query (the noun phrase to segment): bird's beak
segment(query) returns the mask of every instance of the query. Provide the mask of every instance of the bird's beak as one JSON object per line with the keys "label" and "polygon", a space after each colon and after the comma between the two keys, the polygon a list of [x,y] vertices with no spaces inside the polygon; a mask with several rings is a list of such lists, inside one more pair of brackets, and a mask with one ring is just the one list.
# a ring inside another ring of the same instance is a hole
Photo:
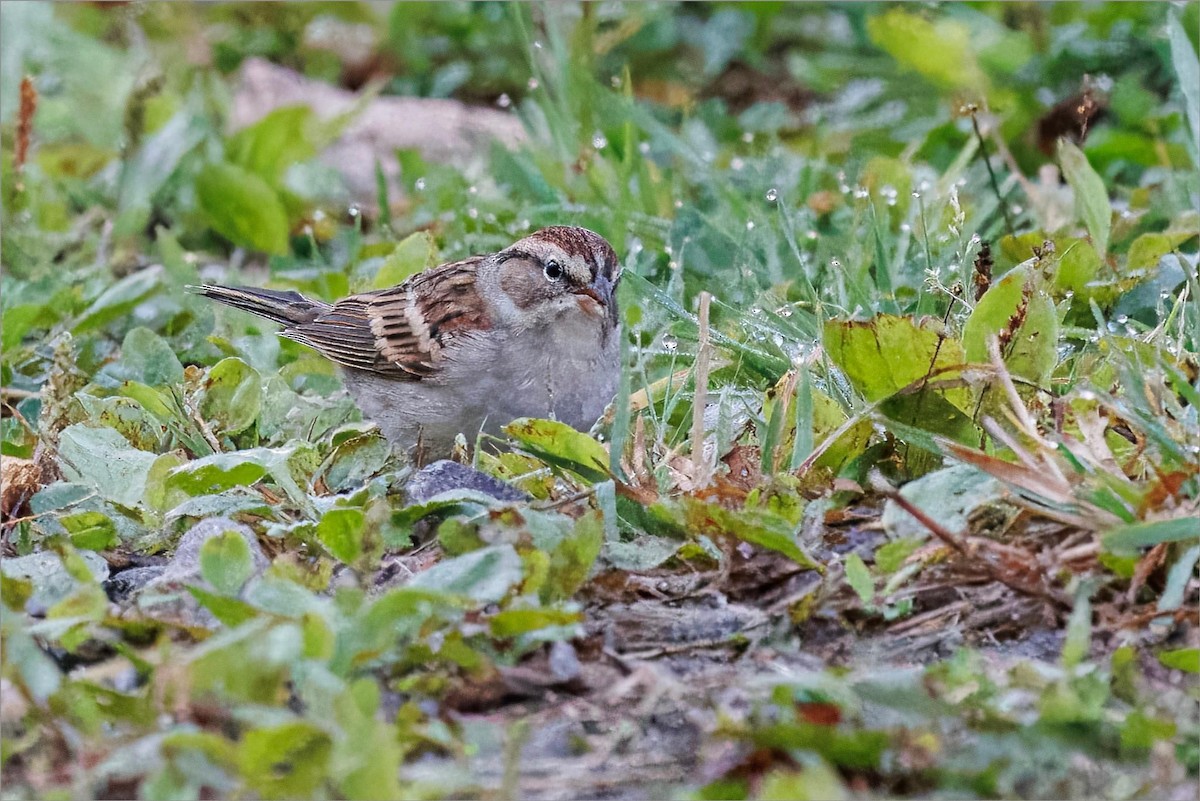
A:
{"label": "bird's beak", "polygon": [[574,290],[575,294],[586,296],[594,300],[601,306],[607,308],[611,307],[613,298],[614,286],[612,282],[603,275],[597,275],[590,285]]}

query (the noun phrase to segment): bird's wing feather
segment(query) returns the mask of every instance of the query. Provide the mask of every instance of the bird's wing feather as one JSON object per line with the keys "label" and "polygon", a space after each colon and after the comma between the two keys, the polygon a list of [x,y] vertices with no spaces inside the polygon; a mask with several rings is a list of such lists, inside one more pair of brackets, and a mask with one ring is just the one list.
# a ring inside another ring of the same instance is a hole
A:
{"label": "bird's wing feather", "polygon": [[477,256],[462,261],[443,265],[410,278],[398,286],[348,297],[314,320],[285,329],[285,336],[315,348],[336,363],[400,379],[422,379],[436,374],[441,364],[451,356],[456,341],[488,327],[490,323],[485,304],[475,289],[476,269],[484,257]]}

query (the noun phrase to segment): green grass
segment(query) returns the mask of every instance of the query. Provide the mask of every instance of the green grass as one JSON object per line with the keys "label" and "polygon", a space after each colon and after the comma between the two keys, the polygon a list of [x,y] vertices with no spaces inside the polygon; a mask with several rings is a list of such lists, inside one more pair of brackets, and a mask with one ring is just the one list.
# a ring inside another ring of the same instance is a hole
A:
{"label": "green grass", "polygon": [[[1151,796],[1196,778],[1197,695],[1168,681],[1195,668],[1200,442],[1199,175],[1194,4],[858,4],[487,4],[127,6],[4,4],[0,117],[3,210],[2,455],[46,468],[19,498],[6,465],[3,768],[7,796],[42,797],[123,793],[140,797],[496,797],[534,791],[518,749],[556,693],[581,692],[606,712],[571,747],[611,750],[608,722],[652,733],[655,703],[688,710],[703,748],[659,791],[685,797],[1090,796],[1098,779],[1120,797]],[[297,289],[326,299],[388,283],[439,262],[497,249],[546,224],[581,224],[606,235],[622,258],[626,372],[611,414],[589,435],[530,421],[474,452],[475,466],[524,488],[535,500],[506,508],[467,493],[407,508],[400,488],[409,472],[347,398],[331,365],[257,321],[182,291],[211,277]],[[369,91],[451,97],[508,109],[524,123],[529,141],[513,151],[494,145],[466,170],[396,152],[405,198],[381,191],[349,208],[337,176],[313,160],[347,122],[284,109],[232,135],[226,129],[237,66],[257,55],[330,83],[346,77],[339,59],[306,39],[327,14],[366,27],[384,75]],[[549,669],[569,642],[590,670],[635,670],[635,660],[603,655],[596,627],[638,586],[680,622],[672,639],[620,650],[699,674],[746,692],[739,704],[659,686],[648,702],[555,684],[520,706],[495,688]],[[92,568],[173,552],[193,523],[222,515],[247,523],[274,561],[257,573],[246,540],[229,533],[203,546],[192,599],[223,625],[212,632],[146,603],[110,604]],[[691,642],[687,576],[770,622],[719,635],[721,659]],[[1039,142],[1039,118],[1084,87],[1106,107],[1081,144]],[[21,76],[39,91],[28,159],[19,165]],[[696,396],[717,457],[697,465]],[[934,647],[913,646],[921,614],[943,629]],[[900,504],[924,508],[940,531],[913,523]],[[698,317],[701,292],[712,293],[706,341]],[[750,90],[729,89],[739,71],[751,75]],[[970,610],[1006,609],[985,621]]]}

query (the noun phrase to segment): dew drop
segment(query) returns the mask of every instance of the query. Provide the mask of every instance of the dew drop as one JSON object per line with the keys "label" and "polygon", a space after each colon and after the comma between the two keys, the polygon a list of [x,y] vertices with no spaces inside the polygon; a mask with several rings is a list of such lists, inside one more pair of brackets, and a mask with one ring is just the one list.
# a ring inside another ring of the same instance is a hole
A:
{"label": "dew drop", "polygon": [[755,140],[755,135],[751,132],[744,132],[741,138],[744,143],[751,143]]}
{"label": "dew drop", "polygon": [[831,267],[838,269],[841,267],[841,263],[839,259],[833,258],[830,263]]}
{"label": "dew drop", "polygon": [[622,84],[622,80],[620,76],[616,75],[612,75],[610,79],[610,83],[613,88],[620,88]]}
{"label": "dew drop", "polygon": [[540,40],[536,40],[531,44],[535,50],[539,50],[543,49],[543,44]]}
{"label": "dew drop", "polygon": [[469,218],[474,219],[478,218],[479,213],[477,208],[472,207],[469,208],[467,213]]}
{"label": "dew drop", "polygon": [[776,188],[771,188],[767,190],[765,197],[768,202],[775,202],[778,198],[778,192]]}
{"label": "dew drop", "polygon": [[674,353],[678,348],[678,339],[672,335],[668,334],[663,336],[662,341],[662,346],[664,350],[670,353]]}
{"label": "dew drop", "polygon": [[739,157],[734,157],[730,162],[730,168],[735,171],[739,171],[743,169],[745,165],[745,163],[743,159]]}
{"label": "dew drop", "polygon": [[813,230],[808,230],[806,233],[806,238],[810,240],[815,240],[819,237],[817,231]]}
{"label": "dew drop", "polygon": [[900,231],[906,233],[911,232],[911,226],[908,222],[902,223],[899,227]]}
{"label": "dew drop", "polygon": [[602,150],[608,145],[608,141],[604,134],[600,132],[594,133],[591,141],[593,146],[596,150]]}
{"label": "dew drop", "polygon": [[918,191],[915,190],[911,192],[911,197],[915,199],[920,199],[922,194]]}
{"label": "dew drop", "polygon": [[496,99],[496,105],[501,108],[509,108],[512,102],[511,99],[507,93],[503,93]]}
{"label": "dew drop", "polygon": [[792,316],[793,312],[793,308],[789,305],[785,305],[778,308],[775,313],[778,316],[786,318]]}
{"label": "dew drop", "polygon": [[761,307],[754,306],[749,309],[749,313],[753,316],[761,316],[763,311]]}
{"label": "dew drop", "polygon": [[426,186],[426,179],[423,177],[421,177],[416,180],[414,185],[416,190],[421,191],[425,190]]}
{"label": "dew drop", "polygon": [[527,86],[530,91],[539,89],[540,83],[536,77],[532,77],[527,81]]}
{"label": "dew drop", "polygon": [[478,189],[476,185],[472,185],[468,187],[468,193],[471,195],[475,195],[478,193]]}
{"label": "dew drop", "polygon": [[1013,204],[1010,209],[1012,214],[1017,215],[1021,214],[1023,211],[1023,207],[1017,204]]}
{"label": "dew drop", "polygon": [[674,202],[674,208],[678,209],[682,208],[683,204],[682,200],[676,199]]}
{"label": "dew drop", "polygon": [[747,231],[752,230],[754,229],[756,224],[751,220],[752,221],[747,221],[746,225]]}
{"label": "dew drop", "polygon": [[1122,325],[1126,324],[1128,321],[1128,315],[1122,314],[1117,317],[1117,322]]}
{"label": "dew drop", "polygon": [[649,154],[651,148],[649,142],[644,141],[639,143],[638,148],[639,152],[643,155]]}

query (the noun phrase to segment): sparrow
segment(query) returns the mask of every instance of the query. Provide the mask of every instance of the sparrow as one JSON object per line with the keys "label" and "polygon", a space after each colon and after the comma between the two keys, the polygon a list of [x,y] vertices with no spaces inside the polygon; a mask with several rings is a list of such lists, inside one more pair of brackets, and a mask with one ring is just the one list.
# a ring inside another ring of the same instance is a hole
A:
{"label": "sparrow", "polygon": [[367,419],[374,420],[388,440],[411,455],[418,465],[449,456],[460,432],[472,443],[479,432],[497,433],[502,426],[520,417],[554,418],[581,430],[592,426],[615,394],[620,370],[620,326],[615,292],[622,271],[612,246],[600,235],[581,227],[557,226],[543,228],[498,252],[435,266],[391,288],[355,294],[331,304],[290,291],[211,285],[188,287],[191,291],[283,325],[280,335],[311,347],[339,366],[344,384]]}

